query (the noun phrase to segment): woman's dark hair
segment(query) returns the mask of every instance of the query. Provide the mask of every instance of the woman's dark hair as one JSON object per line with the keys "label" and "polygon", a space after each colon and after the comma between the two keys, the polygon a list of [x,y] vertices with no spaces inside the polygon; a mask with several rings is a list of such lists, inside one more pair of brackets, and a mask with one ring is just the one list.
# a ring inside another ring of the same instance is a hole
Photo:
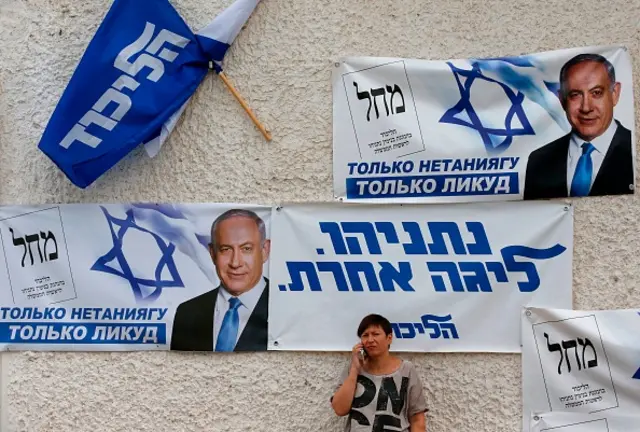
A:
{"label": "woman's dark hair", "polygon": [[392,330],[391,323],[387,319],[380,315],[376,314],[370,314],[362,319],[357,331],[357,336],[360,337],[365,332],[368,327],[373,326],[377,326],[382,328],[386,335],[391,334]]}

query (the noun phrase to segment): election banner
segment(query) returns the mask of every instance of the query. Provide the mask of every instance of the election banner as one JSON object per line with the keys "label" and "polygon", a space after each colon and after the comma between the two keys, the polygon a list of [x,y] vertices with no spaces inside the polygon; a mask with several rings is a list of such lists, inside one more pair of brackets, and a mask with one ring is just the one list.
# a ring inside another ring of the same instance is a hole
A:
{"label": "election banner", "polygon": [[0,292],[0,350],[46,350],[115,351],[138,350],[253,351],[266,350],[269,288],[268,265],[270,242],[270,207],[226,204],[70,204],[58,205],[0,207],[0,278],[3,282]]}
{"label": "election banner", "polygon": [[341,200],[370,203],[420,203],[490,201],[633,194],[635,187],[635,126],[632,63],[628,50],[621,46],[595,46],[560,50],[509,57],[455,59],[443,61],[399,58],[347,57],[335,63],[332,76],[333,100],[334,196]]}
{"label": "election banner", "polygon": [[548,412],[533,415],[531,419],[531,432],[543,432],[547,431],[558,432],[630,432],[639,430],[640,426],[640,417],[637,413],[613,414],[606,411],[594,414],[559,412]]}
{"label": "election banner", "polygon": [[269,350],[302,350],[349,351],[357,341],[356,331],[361,318],[372,313],[381,314],[391,321],[395,338],[391,348],[398,351],[438,352],[452,351],[520,352],[520,317],[522,306],[529,305],[570,308],[572,300],[572,284],[573,215],[571,206],[550,202],[482,203],[444,206],[394,205],[382,206],[364,205],[294,204],[278,207],[272,215],[272,234],[277,240],[273,245],[270,272],[274,281],[270,299]]}
{"label": "election banner", "polygon": [[259,0],[236,0],[208,25],[194,34],[168,0],[114,0],[79,62],[49,121],[38,146],[76,186],[85,189],[140,144],[144,144],[148,155],[155,156],[174,128],[188,101],[211,69],[221,74],[225,54],[257,5]]}
{"label": "election banner", "polygon": [[523,413],[523,431],[536,430],[529,427],[531,415],[543,412],[563,412],[593,414],[610,419],[626,412],[638,412],[640,408],[640,335],[637,330],[640,323],[640,310],[585,311],[528,307],[522,315]]}

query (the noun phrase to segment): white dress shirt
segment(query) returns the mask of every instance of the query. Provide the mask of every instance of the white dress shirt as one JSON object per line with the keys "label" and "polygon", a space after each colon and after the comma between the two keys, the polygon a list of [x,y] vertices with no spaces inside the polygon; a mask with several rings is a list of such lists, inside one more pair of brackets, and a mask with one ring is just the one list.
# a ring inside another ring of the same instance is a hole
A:
{"label": "white dress shirt", "polygon": [[[617,123],[612,119],[611,123],[603,134],[589,141],[595,148],[591,155],[593,170],[591,181],[591,187],[592,187],[604,159],[606,155],[617,128]],[[567,192],[570,196],[572,182],[579,159],[582,154],[582,146],[586,141],[577,136],[574,131],[571,135],[567,163]]]}
{"label": "white dress shirt", "polygon": [[[262,276],[258,283],[251,289],[237,297],[242,304],[238,307],[239,323],[238,333],[236,339],[236,344],[243,331],[266,286],[266,282]],[[214,351],[217,340],[225,315],[229,308],[229,301],[232,296],[221,284],[218,292],[215,306],[213,327],[214,333],[213,343]]]}

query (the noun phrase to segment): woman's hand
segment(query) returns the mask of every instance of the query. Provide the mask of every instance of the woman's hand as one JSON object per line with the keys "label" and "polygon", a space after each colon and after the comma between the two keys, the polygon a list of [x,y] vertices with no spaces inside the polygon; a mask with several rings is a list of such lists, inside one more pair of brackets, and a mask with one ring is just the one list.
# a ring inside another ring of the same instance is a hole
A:
{"label": "woman's hand", "polygon": [[361,356],[361,351],[365,349],[362,343],[359,343],[353,346],[352,352],[351,367],[351,371],[357,374],[363,369],[364,362]]}
{"label": "woman's hand", "polygon": [[363,344],[359,343],[352,348],[352,355],[349,373],[342,384],[332,398],[331,403],[334,410],[338,416],[345,416],[349,414],[355,394],[357,383],[358,375],[362,369],[364,363],[360,355],[360,352],[363,348]]}

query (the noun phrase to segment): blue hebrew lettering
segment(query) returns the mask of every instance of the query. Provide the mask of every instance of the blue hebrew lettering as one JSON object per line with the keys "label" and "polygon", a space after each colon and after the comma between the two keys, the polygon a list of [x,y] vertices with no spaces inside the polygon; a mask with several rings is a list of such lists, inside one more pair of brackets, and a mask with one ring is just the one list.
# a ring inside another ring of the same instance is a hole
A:
{"label": "blue hebrew lettering", "polygon": [[419,334],[425,334],[425,330],[430,331],[427,333],[431,339],[443,338],[446,339],[460,339],[455,324],[451,320],[451,314],[443,316],[426,314],[421,317],[421,323],[392,323],[391,325],[394,333],[394,337],[400,339],[413,339]]}
{"label": "blue hebrew lettering", "polygon": [[488,240],[486,232],[482,223],[480,222],[467,222],[466,224],[468,231],[474,236],[475,243],[468,243],[467,247],[469,254],[474,255],[491,255],[492,251]]}
{"label": "blue hebrew lettering", "polygon": [[461,272],[469,272],[472,274],[462,274],[465,285],[468,292],[492,292],[492,290],[485,267],[484,262],[460,262],[459,267]]}
{"label": "blue hebrew lettering", "polygon": [[442,337],[446,339],[452,338],[453,339],[459,339],[458,333],[456,327],[451,321],[452,318],[450,314],[445,316],[441,316],[429,314],[424,314],[421,318],[425,329],[433,330],[429,335],[431,339],[436,339]]}
{"label": "blue hebrew lettering", "polygon": [[375,225],[377,231],[385,236],[387,243],[392,244],[398,244],[399,240],[394,224],[391,222],[376,222]]}
{"label": "blue hebrew lettering", "polygon": [[540,285],[540,278],[535,264],[530,262],[520,262],[515,260],[516,257],[521,257],[539,260],[545,260],[556,257],[566,251],[565,247],[559,244],[557,244],[552,247],[545,249],[539,249],[523,246],[509,246],[502,248],[501,253],[506,269],[508,273],[517,272],[521,272],[526,274],[528,280],[518,282],[518,287],[521,292],[534,292]]}
{"label": "blue hebrew lettering", "polygon": [[456,327],[453,323],[441,323],[440,326],[442,334],[445,339],[453,338],[454,339],[459,339],[459,338]]}
{"label": "blue hebrew lettering", "polygon": [[398,262],[398,270],[389,262],[380,262],[381,270],[380,268],[379,276],[383,287],[383,291],[395,291],[394,283],[398,285],[402,291],[413,292],[414,290],[410,283],[413,276],[412,270],[410,262]]}
{"label": "blue hebrew lettering", "polygon": [[360,277],[360,273],[364,273],[366,282],[370,291],[374,292],[376,291],[380,291],[380,287],[375,270],[371,262],[345,262],[345,267],[352,291],[359,292],[365,291]]}
{"label": "blue hebrew lettering", "polygon": [[496,278],[497,282],[508,282],[508,280],[505,269],[503,264],[499,262],[486,262],[486,267],[488,272],[492,272]]}
{"label": "blue hebrew lettering", "polygon": [[[343,232],[346,234],[352,234],[359,233],[363,234],[366,244],[370,254],[382,254],[378,241],[377,236],[372,223],[368,222],[342,222],[341,224]],[[348,246],[350,254],[355,255],[362,255],[362,250],[357,237],[346,237],[347,246]]]}
{"label": "blue hebrew lettering", "polygon": [[464,288],[456,263],[452,262],[427,262],[427,266],[431,274],[432,281],[436,292],[445,292],[447,291],[444,279],[442,275],[432,274],[435,272],[443,272],[447,274],[450,283],[454,292],[464,292]]}
{"label": "blue hebrew lettering", "polygon": [[[414,327],[412,323],[399,323],[398,325],[400,329],[401,338],[406,339],[410,339],[415,338],[416,334]],[[408,331],[405,333],[402,332],[403,329]]]}
{"label": "blue hebrew lettering", "polygon": [[[319,278],[313,262],[287,262],[287,268],[292,282],[289,285],[289,290],[295,292],[304,291],[305,286],[302,277],[302,273],[306,273],[309,286],[311,291],[320,291],[322,290]],[[287,287],[286,285],[279,285],[279,289],[282,291],[286,291]]]}
{"label": "blue hebrew lettering", "polygon": [[433,243],[428,244],[431,254],[447,255],[449,252],[444,237],[447,233],[456,255],[466,255],[466,250],[459,228],[455,222],[428,222],[429,229],[433,240]]}
{"label": "blue hebrew lettering", "polygon": [[329,272],[333,273],[336,284],[338,291],[349,291],[349,287],[340,262],[318,262],[316,263],[318,271],[323,272]]}
{"label": "blue hebrew lettering", "polygon": [[423,255],[428,253],[424,238],[421,231],[420,226],[417,222],[403,222],[402,224],[405,231],[409,234],[412,243],[404,244],[403,243],[403,247],[406,254],[411,255],[415,254],[419,255]]}
{"label": "blue hebrew lettering", "polygon": [[329,234],[335,253],[339,255],[344,255],[348,254],[346,246],[341,232],[340,227],[336,222],[320,222],[319,224],[321,232],[324,233]]}

